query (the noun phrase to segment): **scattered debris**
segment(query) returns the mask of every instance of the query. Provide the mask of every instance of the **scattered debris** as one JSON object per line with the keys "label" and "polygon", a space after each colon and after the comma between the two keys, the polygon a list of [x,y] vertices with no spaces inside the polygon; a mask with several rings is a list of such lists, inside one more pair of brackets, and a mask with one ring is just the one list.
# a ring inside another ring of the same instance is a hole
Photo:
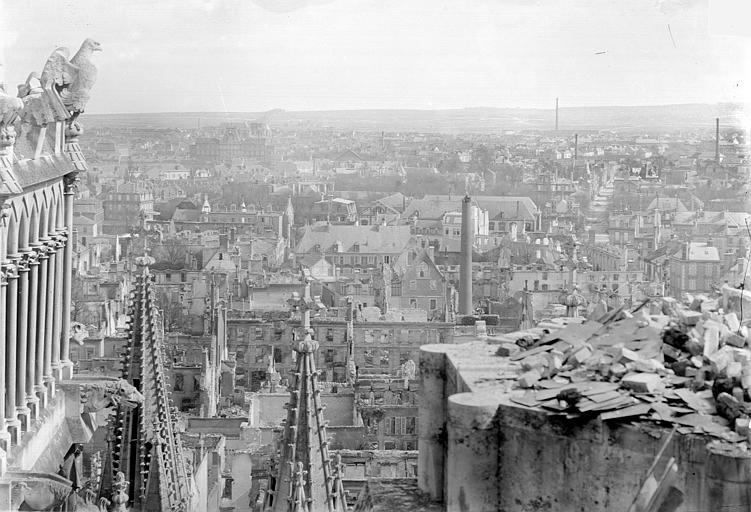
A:
{"label": "scattered debris", "polygon": [[538,407],[557,412],[569,418],[579,415],[598,415],[602,421],[625,421],[640,419],[673,424],[680,433],[692,432],[710,435],[726,443],[749,443],[751,439],[751,338],[748,326],[733,312],[723,312],[718,301],[697,296],[687,308],[668,298],[641,304],[631,312],[621,308],[608,312],[598,319],[574,323],[552,332],[538,332],[531,328],[520,338],[501,342],[495,355],[508,358],[509,364],[502,377],[521,391],[512,391],[511,401],[526,407]]}

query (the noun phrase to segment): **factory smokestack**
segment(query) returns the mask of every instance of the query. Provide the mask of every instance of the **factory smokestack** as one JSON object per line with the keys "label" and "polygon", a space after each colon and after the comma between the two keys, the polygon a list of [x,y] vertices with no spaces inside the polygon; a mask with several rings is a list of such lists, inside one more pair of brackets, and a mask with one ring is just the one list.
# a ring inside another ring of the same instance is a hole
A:
{"label": "factory smokestack", "polygon": [[474,234],[473,209],[471,203],[471,199],[467,194],[462,201],[462,220],[461,243],[460,275],[459,290],[459,314],[467,315],[472,314],[473,310],[472,293],[472,253]]}
{"label": "factory smokestack", "polygon": [[715,146],[715,164],[719,166],[720,160],[720,154],[719,150],[720,138],[720,119],[716,117],[716,123]]}
{"label": "factory smokestack", "polygon": [[559,102],[558,98],[556,98],[555,115],[555,130],[558,131],[559,121]]}

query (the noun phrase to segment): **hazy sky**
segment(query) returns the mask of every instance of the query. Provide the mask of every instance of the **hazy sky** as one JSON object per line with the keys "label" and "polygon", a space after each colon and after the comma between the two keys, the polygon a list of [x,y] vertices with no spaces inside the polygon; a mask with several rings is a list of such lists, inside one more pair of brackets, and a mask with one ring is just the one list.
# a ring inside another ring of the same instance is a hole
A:
{"label": "hazy sky", "polygon": [[33,70],[39,71],[55,46],[68,45],[74,53],[85,37],[97,38],[105,51],[94,56],[100,75],[87,113],[182,111],[258,111],[276,108],[299,110],[371,108],[552,107],[556,95],[564,106],[601,105],[632,105],[749,100],[751,89],[751,39],[745,23],[750,17],[738,9],[749,0],[256,0],[128,0],[0,1],[0,36],[4,44],[4,75],[12,90]]}

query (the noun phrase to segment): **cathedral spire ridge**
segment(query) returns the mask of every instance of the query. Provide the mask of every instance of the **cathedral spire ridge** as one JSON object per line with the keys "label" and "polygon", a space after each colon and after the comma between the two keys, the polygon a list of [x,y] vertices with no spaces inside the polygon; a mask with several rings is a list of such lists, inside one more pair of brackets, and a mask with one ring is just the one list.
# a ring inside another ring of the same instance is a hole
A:
{"label": "cathedral spire ridge", "polygon": [[327,424],[323,416],[325,407],[322,403],[317,371],[315,365],[315,354],[319,346],[308,329],[304,338],[293,349],[297,354],[297,366],[290,385],[290,399],[286,407],[288,412],[282,439],[281,456],[276,473],[272,478],[264,507],[264,512],[309,512],[313,511],[346,512],[346,504],[343,488],[340,484],[341,474],[340,464],[332,462],[329,452],[329,440],[326,433]]}

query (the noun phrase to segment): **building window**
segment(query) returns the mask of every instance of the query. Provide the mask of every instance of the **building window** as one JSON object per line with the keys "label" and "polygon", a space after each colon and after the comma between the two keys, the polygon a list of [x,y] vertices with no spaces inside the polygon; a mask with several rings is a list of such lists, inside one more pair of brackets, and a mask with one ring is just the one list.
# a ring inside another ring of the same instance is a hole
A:
{"label": "building window", "polygon": [[417,300],[413,298],[414,299],[410,299],[410,308],[416,309],[417,307]]}
{"label": "building window", "polygon": [[406,419],[406,429],[405,433],[408,435],[413,435],[417,433],[416,418],[414,417],[409,417],[407,418]]}
{"label": "building window", "polygon": [[435,310],[437,307],[437,300],[435,299],[430,299],[429,306],[429,307],[431,310]]}
{"label": "building window", "polygon": [[415,280],[410,280],[409,285],[410,290],[416,290],[417,288],[417,281]]}
{"label": "building window", "polygon": [[277,363],[282,363],[283,361],[283,353],[281,347],[274,347],[273,352],[274,350],[274,362]]}
{"label": "building window", "polygon": [[396,431],[396,418],[394,417],[387,417],[384,422],[384,430],[385,430],[384,434],[387,435],[395,435]]}
{"label": "building window", "polygon": [[542,272],[542,277],[541,275],[542,280],[548,280],[548,273],[546,272]]}
{"label": "building window", "polygon": [[265,363],[266,361],[266,349],[269,348],[264,346],[260,346],[256,348],[255,357],[255,363],[258,364]]}
{"label": "building window", "polygon": [[335,350],[331,349],[327,349],[324,354],[324,362],[327,364],[331,364],[334,362],[335,354]]}

